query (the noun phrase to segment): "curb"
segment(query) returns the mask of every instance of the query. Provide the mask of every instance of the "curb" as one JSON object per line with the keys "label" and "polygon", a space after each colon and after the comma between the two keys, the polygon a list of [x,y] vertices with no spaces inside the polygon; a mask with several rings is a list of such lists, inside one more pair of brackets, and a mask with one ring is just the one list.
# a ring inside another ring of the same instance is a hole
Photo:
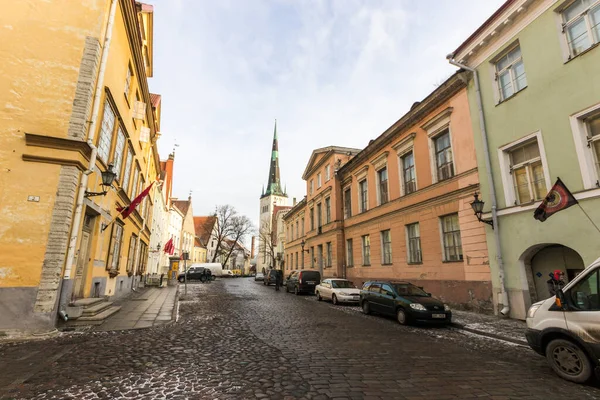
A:
{"label": "curb", "polygon": [[500,335],[492,333],[470,328],[465,325],[455,322],[451,322],[449,326],[458,329],[462,330],[482,336],[488,337],[494,339],[500,340],[512,343],[518,345],[525,346],[529,347],[528,342],[520,340]]}

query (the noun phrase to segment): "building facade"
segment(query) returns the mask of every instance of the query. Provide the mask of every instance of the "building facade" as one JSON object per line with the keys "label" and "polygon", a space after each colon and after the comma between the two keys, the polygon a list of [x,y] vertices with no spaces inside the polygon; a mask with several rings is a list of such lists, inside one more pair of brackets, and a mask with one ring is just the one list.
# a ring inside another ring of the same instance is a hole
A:
{"label": "building facade", "polygon": [[[468,93],[472,115],[477,117],[481,98],[483,112],[481,118],[474,117],[472,121],[485,210],[484,218],[491,218],[492,186],[497,204],[496,227],[486,227],[495,299],[500,308],[508,307],[510,316],[524,320],[529,305],[550,296],[546,287],[549,271],[562,269],[569,280],[598,257],[598,239],[600,234],[582,210],[586,212],[596,225],[600,225],[600,75],[598,71],[600,60],[598,21],[600,5],[595,1],[509,0],[502,7],[449,56],[452,62],[476,71],[481,97],[476,90],[473,73],[469,75]],[[559,176],[581,205],[559,212],[543,223],[533,219],[533,213]],[[489,149],[490,170],[487,165],[485,143]],[[483,127],[488,136],[484,144],[482,137]],[[502,299],[503,286],[509,300]],[[496,246],[496,233],[501,247]]]}
{"label": "building facade", "polygon": [[[0,109],[0,163],[2,167],[0,202],[3,217],[0,250],[5,256],[0,263],[0,304],[0,329],[42,330],[54,326],[58,315],[73,299],[98,296],[114,297],[124,294],[146,267],[152,209],[152,194],[125,220],[120,218],[115,207],[126,206],[156,178],[159,162],[156,145],[159,110],[152,107],[147,78],[152,76],[152,6],[125,0],[112,0],[90,4],[70,4],[54,1],[34,3],[13,2],[3,11],[11,16],[11,29],[6,29],[0,52],[11,55],[3,62],[1,81],[8,106]],[[102,187],[101,173],[111,169],[117,176],[111,187]]]}
{"label": "building facade", "polygon": [[280,176],[279,161],[277,126],[275,121],[274,133],[271,156],[268,182],[266,191],[263,190],[260,200],[259,229],[259,241],[257,257],[257,271],[265,271],[274,267],[274,257],[270,256],[272,252],[272,241],[270,238],[273,231],[273,221],[274,207],[287,205],[288,198],[287,194],[281,184]]}

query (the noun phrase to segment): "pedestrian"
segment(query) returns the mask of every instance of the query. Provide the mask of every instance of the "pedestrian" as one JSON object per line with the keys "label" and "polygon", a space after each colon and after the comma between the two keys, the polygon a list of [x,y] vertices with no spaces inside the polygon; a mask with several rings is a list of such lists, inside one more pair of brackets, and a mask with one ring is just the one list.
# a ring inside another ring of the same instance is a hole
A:
{"label": "pedestrian", "polygon": [[565,273],[560,270],[555,270],[554,272],[549,274],[550,278],[547,282],[548,290],[551,296],[556,296],[557,291],[565,286],[564,277]]}
{"label": "pedestrian", "polygon": [[205,268],[204,273],[206,280],[207,284],[208,282],[209,284],[212,279],[212,274],[210,269],[209,268]]}
{"label": "pedestrian", "polygon": [[282,284],[283,279],[283,274],[281,270],[276,270],[275,286],[275,290],[278,291],[279,291],[279,289]]}

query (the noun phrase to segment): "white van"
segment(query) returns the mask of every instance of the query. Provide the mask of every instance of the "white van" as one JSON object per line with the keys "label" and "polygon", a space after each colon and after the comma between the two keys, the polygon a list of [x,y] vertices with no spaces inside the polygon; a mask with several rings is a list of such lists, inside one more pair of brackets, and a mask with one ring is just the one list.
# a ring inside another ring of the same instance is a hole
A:
{"label": "white van", "polygon": [[594,373],[600,378],[600,257],[576,277],[554,296],[548,299],[533,304],[528,311],[526,338],[531,348],[540,354],[546,357],[550,365],[557,374],[564,379],[578,383],[582,383],[589,380]]}
{"label": "white van", "polygon": [[188,265],[188,269],[194,267],[202,267],[206,268],[210,270],[212,275],[217,277],[221,277],[223,273],[223,269],[221,264],[219,263],[195,263],[189,266]]}

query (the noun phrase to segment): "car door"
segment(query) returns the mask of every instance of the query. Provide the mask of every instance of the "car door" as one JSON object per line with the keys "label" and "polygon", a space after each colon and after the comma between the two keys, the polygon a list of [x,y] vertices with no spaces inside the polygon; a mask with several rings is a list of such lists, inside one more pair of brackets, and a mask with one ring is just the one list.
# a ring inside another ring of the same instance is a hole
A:
{"label": "car door", "polygon": [[368,291],[367,301],[369,302],[370,308],[372,311],[377,312],[381,312],[381,307],[379,303],[379,297],[380,293],[381,285],[380,283],[373,283],[369,286]]}
{"label": "car door", "polygon": [[323,280],[320,284],[321,297],[328,299],[332,298],[331,297],[330,282],[327,278],[326,280]]}
{"label": "car door", "polygon": [[287,283],[287,287],[289,291],[293,291],[295,284],[296,286],[297,281],[298,271],[297,271],[292,272],[292,273],[288,279]]}
{"label": "car door", "polygon": [[382,284],[380,291],[379,299],[379,303],[381,308],[381,312],[388,315],[395,315],[395,301],[396,295],[392,288],[389,284]]}
{"label": "car door", "polygon": [[600,275],[600,265],[585,273],[586,275],[564,292],[569,308],[565,313],[565,318],[568,330],[575,333],[584,341],[588,343],[596,343],[600,342]]}
{"label": "car door", "polygon": [[190,280],[197,279],[195,275],[196,273],[196,268],[189,268],[187,272],[187,280]]}

